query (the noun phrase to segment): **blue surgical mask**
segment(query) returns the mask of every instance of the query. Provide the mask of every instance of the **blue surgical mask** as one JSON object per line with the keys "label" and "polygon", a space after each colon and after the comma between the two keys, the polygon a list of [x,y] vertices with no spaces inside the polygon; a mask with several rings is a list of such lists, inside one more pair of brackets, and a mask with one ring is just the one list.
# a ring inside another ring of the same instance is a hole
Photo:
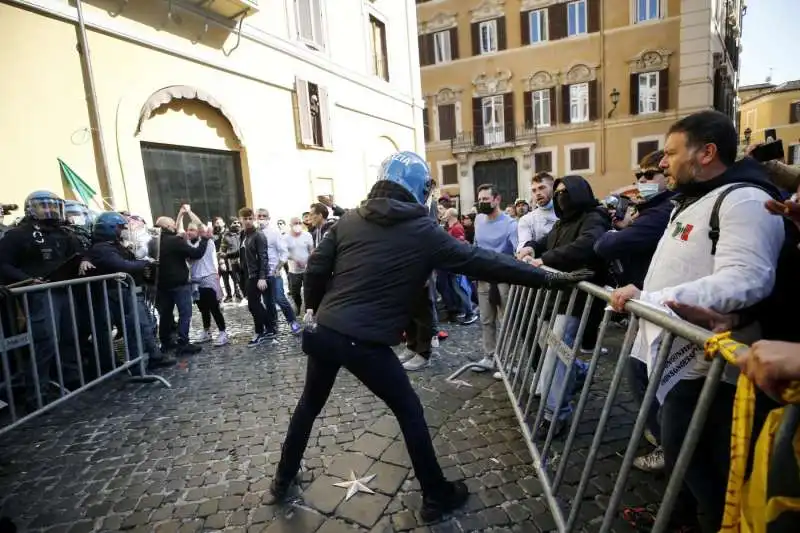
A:
{"label": "blue surgical mask", "polygon": [[549,210],[553,210],[554,207],[552,197],[551,200],[545,205],[540,207],[543,209]]}
{"label": "blue surgical mask", "polygon": [[647,201],[655,196],[660,192],[659,187],[657,183],[645,182],[647,183],[638,183],[637,186],[639,193],[643,200]]}

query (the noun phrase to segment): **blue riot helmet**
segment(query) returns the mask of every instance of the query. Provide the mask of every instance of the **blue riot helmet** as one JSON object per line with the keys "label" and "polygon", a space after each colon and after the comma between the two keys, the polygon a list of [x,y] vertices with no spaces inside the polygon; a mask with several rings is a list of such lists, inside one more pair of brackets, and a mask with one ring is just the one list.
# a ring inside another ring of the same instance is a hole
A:
{"label": "blue riot helmet", "polygon": [[116,212],[104,212],[97,216],[93,228],[93,239],[97,242],[121,241],[123,237],[123,233],[126,229],[128,225],[127,220],[120,214]]}
{"label": "blue riot helmet", "polygon": [[76,201],[66,200],[64,203],[64,214],[66,221],[75,226],[82,227],[87,230],[91,230],[92,217],[88,207],[84,204]]}
{"label": "blue riot helmet", "polygon": [[393,182],[403,187],[414,197],[419,204],[426,205],[432,189],[432,180],[428,165],[425,160],[415,153],[408,151],[403,151],[386,158],[381,165],[378,176],[378,180],[385,180]]}
{"label": "blue riot helmet", "polygon": [[26,199],[25,204],[25,214],[34,221],[63,221],[65,216],[65,204],[64,200],[52,192],[42,190],[30,193]]}

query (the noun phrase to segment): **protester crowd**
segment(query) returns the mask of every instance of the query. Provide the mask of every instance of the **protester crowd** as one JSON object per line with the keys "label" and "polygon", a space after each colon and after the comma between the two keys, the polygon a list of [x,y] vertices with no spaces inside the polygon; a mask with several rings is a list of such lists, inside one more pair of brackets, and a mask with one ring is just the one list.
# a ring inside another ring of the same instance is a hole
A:
{"label": "protester crowd", "polygon": [[[526,279],[508,260],[537,272],[541,266],[564,272],[591,272],[581,278],[601,286],[613,286],[612,307],[622,314],[627,300],[641,300],[706,328],[734,330],[741,341],[756,344],[737,364],[762,390],[756,398],[754,434],[758,433],[786,382],[800,379],[800,330],[794,326],[790,311],[800,290],[792,270],[800,266],[800,206],[792,201],[800,183],[800,172],[777,161],[759,162],[750,157],[737,158],[738,136],[728,117],[709,110],[683,118],[670,127],[664,149],[644,157],[628,193],[599,202],[588,179],[575,175],[557,178],[543,171],[531,179],[530,202],[520,198],[506,207],[495,185],[480,184],[475,205],[462,214],[448,196],[429,191],[414,196],[379,182],[359,209],[345,210],[325,195],[299,216],[273,222],[267,209],[244,207],[234,217],[219,216],[205,223],[186,204],[175,217],[159,216],[153,229],[130,213],[90,213],[86,207],[41,190],[27,197],[23,218],[4,230],[0,242],[0,283],[7,287],[120,272],[129,274],[142,290],[134,295],[108,290],[105,306],[102,287],[92,291],[92,301],[61,288],[27,295],[24,312],[33,336],[36,379],[22,378],[20,389],[23,406],[32,411],[59,396],[51,387],[58,342],[61,360],[79,361],[85,373],[94,369],[88,345],[105,349],[114,337],[125,336],[133,354],[140,353],[135,339],[140,338],[151,369],[176,363],[176,357],[195,356],[206,342],[220,347],[229,343],[225,313],[226,305],[246,305],[253,319],[252,349],[278,342],[279,311],[292,335],[302,334],[302,317],[312,316],[322,302],[308,300],[310,294],[323,294],[330,308],[339,288],[319,288],[324,275],[306,272],[310,261],[327,261],[359,222],[371,227],[393,227],[413,215],[384,209],[378,199],[421,204],[442,231],[435,239],[447,250],[405,268],[426,270],[423,284],[405,289],[408,305],[395,315],[405,348],[397,356],[406,372],[424,369],[447,334],[443,324],[468,325],[480,320],[482,335],[477,371],[495,370],[494,352],[511,282]],[[731,366],[720,385],[669,525],[672,531],[718,531],[722,524],[731,455],[730,439],[737,367]],[[646,437],[654,449],[634,462],[636,469],[656,473],[673,469],[710,364],[675,341],[647,421]],[[581,389],[589,365],[579,358],[569,371],[552,349],[529,346],[544,362],[540,387],[556,374],[546,398],[545,421],[534,434],[562,436],[572,415],[571,397]],[[665,331],[646,323],[639,330],[627,368],[628,384],[641,402]],[[431,496],[425,500],[430,517],[460,505],[462,488],[444,491],[428,450],[417,447],[411,462],[427,471]],[[574,345],[586,296],[581,292],[569,317],[565,298],[552,327],[568,346]],[[606,302],[594,302],[579,354],[608,351],[595,343]],[[0,317],[5,335],[19,328],[20,300],[3,288]],[[328,397],[304,395],[292,424],[308,425]],[[625,519],[644,530],[653,523],[655,508],[650,505],[623,510]],[[415,405],[405,403],[391,409],[420,435]],[[352,329],[356,323],[381,320],[380,309],[350,320],[354,322],[332,330]],[[101,353],[101,374],[113,369],[115,353]],[[96,324],[113,324],[112,330],[87,327],[83,317],[91,310]],[[193,308],[200,312],[202,331],[190,332]],[[282,496],[288,482],[284,477],[272,485],[276,497]],[[489,260],[500,261],[494,275],[484,268]],[[366,336],[374,330],[365,322],[358,333]],[[64,378],[67,389],[76,384],[72,374]],[[132,328],[137,313],[140,336]],[[549,283],[536,278],[531,287]],[[330,333],[332,344],[342,340]],[[557,404],[565,390],[567,401]]]}

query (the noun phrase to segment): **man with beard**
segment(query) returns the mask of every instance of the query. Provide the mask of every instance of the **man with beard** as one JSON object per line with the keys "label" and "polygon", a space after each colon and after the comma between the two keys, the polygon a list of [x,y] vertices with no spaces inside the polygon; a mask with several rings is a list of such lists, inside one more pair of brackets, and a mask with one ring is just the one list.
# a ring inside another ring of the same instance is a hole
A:
{"label": "man with beard", "polygon": [[[620,312],[628,300],[638,299],[668,311],[671,303],[708,308],[719,313],[729,313],[751,307],[770,295],[774,286],[777,261],[785,238],[784,222],[764,209],[765,202],[780,194],[769,181],[764,167],[749,157],[736,162],[738,138],[734,125],[727,116],[716,111],[704,111],[682,118],[670,128],[660,164],[671,188],[678,193],[674,199],[676,206],[651,261],[642,289],[630,284],[613,292],[611,303]],[[735,375],[726,372],[718,388],[684,479],[686,491],[676,507],[683,516],[673,516],[673,521],[692,522],[695,508],[699,513],[703,531],[718,531],[722,520],[730,459],[731,415],[735,392]],[[710,366],[701,349],[687,349],[688,342],[678,338],[673,343],[656,395],[661,405],[661,439],[667,471],[673,469]],[[631,355],[644,362],[651,373],[664,333],[663,328],[646,323],[640,329]],[[753,433],[758,434],[768,402],[757,395]],[[718,234],[711,233],[711,214],[718,211]]]}
{"label": "man with beard", "polygon": [[348,211],[321,241],[309,260],[305,276],[306,326],[303,336],[303,350],[308,356],[305,387],[290,423],[267,504],[283,501],[297,472],[315,420],[326,403],[340,368],[346,368],[387,404],[398,420],[416,476],[423,492],[421,516],[424,521],[432,521],[464,504],[468,496],[467,485],[446,480],[436,458],[420,401],[390,346],[400,343],[402,332],[409,322],[412,301],[435,268],[472,275],[487,280],[531,286],[562,287],[585,278],[587,273],[557,274],[533,268],[515,260],[511,254],[503,255],[462,243],[452,238],[430,218],[428,204],[432,183],[428,166],[424,159],[411,152],[401,152],[385,160],[366,201],[357,209]]}
{"label": "man with beard", "polygon": [[531,183],[531,196],[535,204],[534,209],[520,218],[518,222],[518,245],[517,252],[518,258],[522,259],[526,256],[520,253],[528,242],[540,240],[549,233],[558,219],[555,213],[553,203],[553,192],[554,180],[553,176],[546,172],[540,172],[533,176]]}

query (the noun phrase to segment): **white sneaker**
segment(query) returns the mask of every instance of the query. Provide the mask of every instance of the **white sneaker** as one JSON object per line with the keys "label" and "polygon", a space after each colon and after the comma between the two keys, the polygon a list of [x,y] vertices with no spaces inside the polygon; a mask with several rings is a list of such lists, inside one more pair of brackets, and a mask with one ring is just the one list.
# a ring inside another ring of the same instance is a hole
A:
{"label": "white sneaker", "polygon": [[243,298],[239,303],[239,307],[246,307],[248,306],[248,302],[247,298]]}
{"label": "white sneaker", "polygon": [[414,357],[404,363],[403,364],[404,369],[408,371],[417,371],[427,367],[430,365],[430,361],[419,354],[415,354]]}
{"label": "white sneaker", "polygon": [[[580,353],[584,355],[592,355],[594,351],[594,348],[591,349],[581,348]],[[602,347],[600,349],[600,355],[607,355],[609,352],[608,348]]]}
{"label": "white sneaker", "polygon": [[475,372],[483,372],[488,370],[492,370],[495,368],[495,364],[493,356],[484,356],[481,360],[474,364],[478,365],[478,368],[474,367],[471,369]]}
{"label": "white sneaker", "polygon": [[638,457],[634,459],[633,466],[638,469],[645,472],[657,472],[665,469],[665,461],[663,448],[659,446],[648,454]]}
{"label": "white sneaker", "polygon": [[398,360],[402,363],[404,363],[409,360],[413,358],[416,354],[410,350],[406,347],[404,347],[401,352],[397,354]]}
{"label": "white sneaker", "polygon": [[212,336],[208,330],[203,330],[201,333],[194,342],[198,344],[210,342],[212,340]]}
{"label": "white sneaker", "polygon": [[219,347],[227,345],[229,342],[229,338],[226,332],[222,330],[219,334],[214,346]]}
{"label": "white sneaker", "polygon": [[498,371],[493,374],[493,377],[494,379],[499,381],[502,380],[502,374]]}

